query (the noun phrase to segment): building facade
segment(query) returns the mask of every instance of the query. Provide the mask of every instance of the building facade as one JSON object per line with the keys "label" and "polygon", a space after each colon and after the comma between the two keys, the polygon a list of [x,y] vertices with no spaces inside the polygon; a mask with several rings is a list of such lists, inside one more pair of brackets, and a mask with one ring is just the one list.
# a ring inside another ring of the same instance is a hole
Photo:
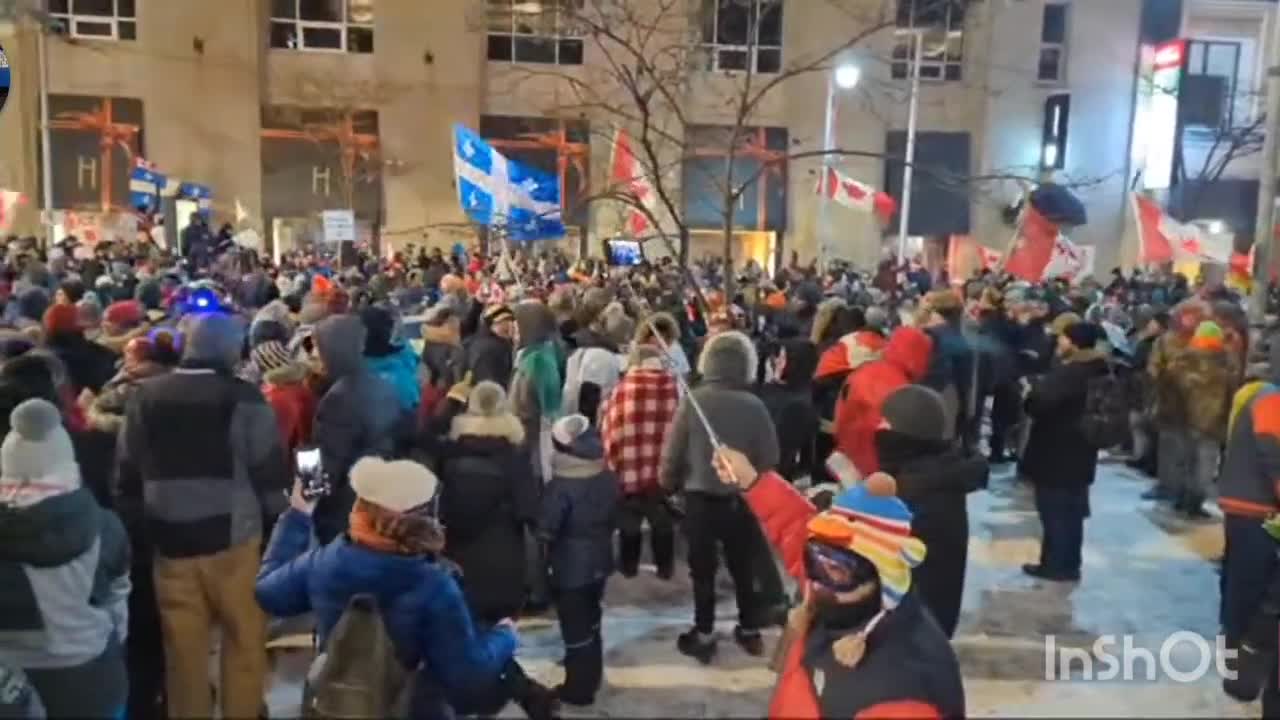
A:
{"label": "building facade", "polygon": [[[582,87],[619,82],[605,45],[555,9],[581,0],[220,0],[49,0],[49,21],[60,29],[47,40],[55,208],[85,211],[127,210],[128,168],[141,156],[165,173],[211,187],[216,219],[259,225],[266,236],[312,232],[318,210],[349,207],[390,244],[453,244],[474,236],[459,207],[453,183],[451,129],[456,122],[478,129],[506,154],[560,175],[568,220],[591,253],[622,226],[616,203],[589,201],[609,180],[611,137],[620,114],[580,103]],[[812,258],[825,232],[838,255],[872,264],[897,229],[842,207],[820,212],[816,187],[825,141],[829,72],[787,74],[788,68],[823,58],[858,64],[863,80],[851,91],[834,91],[834,145],[853,152],[830,161],[847,175],[900,195],[914,37],[924,39],[910,232],[914,250],[938,255],[955,234],[1001,249],[1011,238],[1001,210],[1047,169],[1074,186],[1089,206],[1090,222],[1071,234],[1079,242],[1096,245],[1100,264],[1118,262],[1125,225],[1133,103],[1144,0],[690,0],[670,32],[673,44],[698,46],[702,60],[673,91],[681,143],[671,176],[696,255],[721,249],[723,205],[707,180],[724,161],[715,137],[730,123],[723,97],[741,89],[745,67],[759,86],[786,75],[751,110],[734,182],[749,182],[732,213],[736,256]],[[39,59],[36,24],[22,18],[0,19],[0,39],[12,66],[13,89],[0,120],[0,185],[40,197]],[[650,0],[617,0],[641,14],[659,4]],[[33,231],[40,220],[30,208],[20,222]],[[1261,63],[1261,44],[1242,63]]]}

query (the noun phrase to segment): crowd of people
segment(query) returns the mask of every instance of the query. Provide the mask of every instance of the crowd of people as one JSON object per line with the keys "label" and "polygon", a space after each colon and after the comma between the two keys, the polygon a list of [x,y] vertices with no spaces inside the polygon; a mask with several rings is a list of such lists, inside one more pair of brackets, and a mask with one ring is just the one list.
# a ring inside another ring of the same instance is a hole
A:
{"label": "crowd of people", "polygon": [[[1012,463],[1032,489],[1043,532],[1039,561],[1022,569],[1043,582],[1078,582],[1090,490],[1103,451],[1157,478],[1148,497],[1195,521],[1215,494],[1227,519],[1221,619],[1229,642],[1271,678],[1228,684],[1231,694],[1276,701],[1275,634],[1259,632],[1259,616],[1280,612],[1275,542],[1262,523],[1276,512],[1280,453],[1280,392],[1259,369],[1238,298],[1173,277],[1115,274],[1109,283],[1026,282],[988,271],[958,283],[888,260],[873,274],[789,264],[770,278],[754,262],[733,271],[717,261],[613,267],[551,253],[409,250],[384,261],[362,254],[340,268],[320,254],[293,253],[276,266],[224,243],[200,242],[186,258],[167,255],[146,239],[81,248],[10,238],[0,271],[0,432],[0,618],[0,667],[7,698],[53,717],[252,717],[264,713],[269,622],[310,616],[318,657],[301,702],[314,715],[488,715],[515,701],[532,718],[554,718],[562,705],[592,706],[603,685],[605,587],[641,574],[646,547],[658,579],[673,579],[683,538],[695,612],[676,649],[706,665],[718,656],[716,577],[723,562],[734,585],[738,618],[731,640],[752,657],[766,654],[762,629],[782,626],[772,717],[963,717],[962,671],[949,641],[959,625],[969,534],[966,495],[986,488],[991,466]],[[565,681],[550,689],[528,676],[516,658],[518,617],[554,608],[563,640]],[[208,664],[216,642],[220,678],[211,688]]]}

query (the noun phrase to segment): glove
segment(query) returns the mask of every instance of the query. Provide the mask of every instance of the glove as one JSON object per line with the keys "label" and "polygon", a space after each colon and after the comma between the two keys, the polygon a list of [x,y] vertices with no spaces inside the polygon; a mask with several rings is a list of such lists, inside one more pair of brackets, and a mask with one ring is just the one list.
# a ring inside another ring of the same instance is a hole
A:
{"label": "glove", "polygon": [[447,398],[465,404],[467,401],[473,386],[473,372],[467,371],[463,379],[452,386],[447,394]]}

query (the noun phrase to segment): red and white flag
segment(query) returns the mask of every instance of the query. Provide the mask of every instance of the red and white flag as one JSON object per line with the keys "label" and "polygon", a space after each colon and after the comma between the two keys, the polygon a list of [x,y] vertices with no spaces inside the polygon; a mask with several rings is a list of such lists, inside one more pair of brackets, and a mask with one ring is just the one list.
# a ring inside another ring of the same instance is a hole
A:
{"label": "red and white flag", "polygon": [[1001,252],[977,243],[976,246],[983,269],[995,269],[999,264],[1003,255]]}
{"label": "red and white flag", "polygon": [[1094,273],[1095,248],[1087,245],[1078,245],[1065,236],[1059,235],[1055,241],[1053,253],[1042,274],[1042,279],[1063,278],[1073,281],[1083,278]]}
{"label": "red and white flag", "polygon": [[7,232],[14,222],[16,215],[16,209],[25,203],[25,197],[21,192],[0,189],[0,232]]}
{"label": "red and white flag", "polygon": [[[620,128],[615,135],[612,156],[611,181],[613,186],[628,194],[651,214],[656,215],[657,197],[652,182],[633,153],[629,136],[625,129]],[[633,206],[628,205],[626,227],[632,236],[637,237],[654,230],[649,218],[644,212]]]}
{"label": "red and white flag", "polygon": [[1018,236],[1004,266],[1007,272],[1029,282],[1038,282],[1044,277],[1044,273],[1053,258],[1060,228],[1028,203],[1024,209]]}
{"label": "red and white flag", "polygon": [[1188,262],[1199,261],[1226,264],[1230,262],[1232,253],[1232,237],[1228,234],[1210,235],[1194,224],[1182,223],[1169,216],[1158,203],[1151,199],[1135,193],[1132,197],[1132,204],[1140,242],[1140,260],[1147,263]]}
{"label": "red and white flag", "polygon": [[867,213],[874,212],[880,219],[882,223],[887,223],[897,209],[896,201],[891,196],[868,185],[855,180],[832,168],[825,168],[826,178],[825,186],[821,178],[814,192],[847,207]]}

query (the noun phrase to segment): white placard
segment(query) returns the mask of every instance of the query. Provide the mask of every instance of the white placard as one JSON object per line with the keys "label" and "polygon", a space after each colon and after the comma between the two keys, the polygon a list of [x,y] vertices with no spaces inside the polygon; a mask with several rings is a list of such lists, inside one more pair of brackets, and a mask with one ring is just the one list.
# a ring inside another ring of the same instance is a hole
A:
{"label": "white placard", "polygon": [[324,240],[327,244],[335,245],[341,242],[356,242],[356,229],[354,213],[351,209],[343,210],[327,210],[322,212]]}

